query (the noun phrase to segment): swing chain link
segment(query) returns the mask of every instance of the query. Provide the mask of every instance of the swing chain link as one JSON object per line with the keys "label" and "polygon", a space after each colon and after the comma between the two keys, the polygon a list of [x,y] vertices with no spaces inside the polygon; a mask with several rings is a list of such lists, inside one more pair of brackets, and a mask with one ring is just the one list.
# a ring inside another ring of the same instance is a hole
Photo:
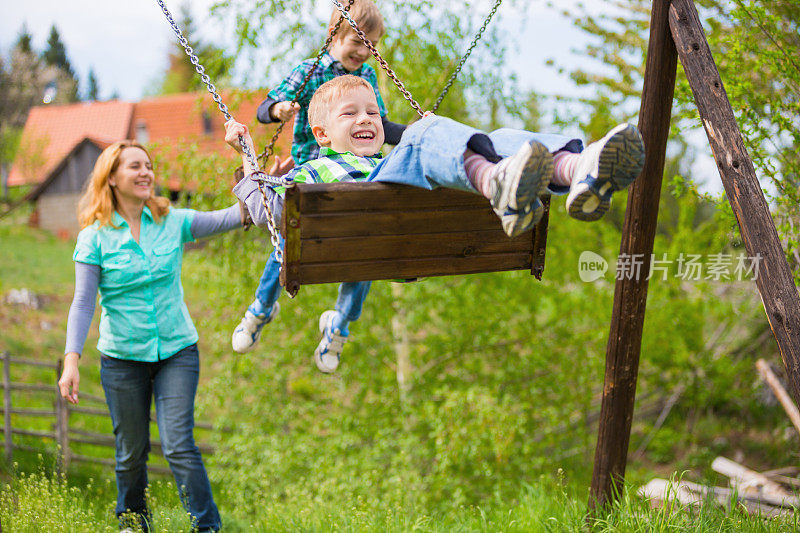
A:
{"label": "swing chain link", "polygon": [[431,109],[432,112],[436,112],[448,92],[452,86],[465,63],[481,38],[488,25],[500,6],[503,0],[496,0],[490,12],[465,53],[456,67],[446,84],[437,98]]}
{"label": "swing chain link", "polygon": [[[294,186],[294,182],[291,178],[287,179],[268,175],[263,172],[259,172],[250,176],[258,185],[261,196],[262,204],[267,214],[267,224],[270,235],[270,240],[274,250],[275,257],[281,268],[285,268],[283,260],[283,250],[280,245],[279,232],[275,225],[274,216],[269,204],[263,185],[274,186],[283,186],[287,188]],[[333,29],[326,40],[291,102],[292,105],[297,104],[303,95],[306,87],[333,40],[344,19],[340,17]],[[276,129],[271,140],[265,147],[259,158],[265,167],[273,153],[275,145],[287,121],[282,120]],[[286,291],[290,298],[294,298],[299,289],[286,287]],[[350,0],[346,10],[351,8],[355,0]]]}
{"label": "swing chain link", "polygon": [[385,60],[376,49],[372,42],[368,39],[366,35],[359,27],[341,3],[337,0],[331,0],[334,5],[342,14],[347,20],[353,29],[369,50],[406,99],[417,112],[421,116],[425,115],[420,106],[396,75]]}
{"label": "swing chain link", "polygon": [[[233,118],[226,105],[222,101],[215,86],[211,81],[203,66],[201,65],[198,57],[194,52],[187,39],[183,34],[163,0],[156,0],[163,12],[190,60],[196,71],[200,76],[202,81],[206,86],[208,91],[227,121],[229,121]],[[245,142],[243,137],[239,136],[239,143],[243,150],[248,161],[256,172],[260,170],[257,159],[251,149]]]}
{"label": "swing chain link", "polygon": [[[249,178],[256,181],[262,197],[262,203],[267,213],[267,225],[270,235],[270,240],[275,250],[276,259],[281,266],[283,265],[283,255],[280,245],[279,234],[275,224],[273,214],[268,204],[264,185],[290,187],[294,185],[293,180],[270,176],[260,170],[258,160],[250,147],[245,141],[244,137],[240,135],[238,141],[252,170]],[[227,121],[233,120],[233,118],[204,69],[185,36],[183,34],[163,0],[156,0],[163,12],[195,69]]]}

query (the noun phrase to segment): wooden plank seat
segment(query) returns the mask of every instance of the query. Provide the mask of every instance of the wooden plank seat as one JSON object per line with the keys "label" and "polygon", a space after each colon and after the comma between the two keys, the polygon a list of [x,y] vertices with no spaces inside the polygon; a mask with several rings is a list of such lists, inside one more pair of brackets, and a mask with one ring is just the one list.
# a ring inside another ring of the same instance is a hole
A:
{"label": "wooden plank seat", "polygon": [[546,214],[533,230],[512,239],[506,235],[487,200],[476,194],[444,188],[431,191],[410,186],[380,183],[351,183],[298,184],[287,190],[281,228],[285,239],[284,266],[281,272],[281,283],[292,294],[302,285],[335,282],[398,279],[529,269],[540,280],[543,271],[548,219],[549,198],[543,198]]}

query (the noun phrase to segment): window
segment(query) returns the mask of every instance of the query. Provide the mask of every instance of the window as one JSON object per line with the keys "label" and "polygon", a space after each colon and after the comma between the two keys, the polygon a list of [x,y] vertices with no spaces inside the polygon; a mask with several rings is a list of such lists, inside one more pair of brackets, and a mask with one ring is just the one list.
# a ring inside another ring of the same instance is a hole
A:
{"label": "window", "polygon": [[148,130],[147,125],[144,121],[139,121],[136,125],[135,137],[137,142],[140,144],[145,145],[149,142],[149,134]]}
{"label": "window", "polygon": [[213,126],[210,113],[206,109],[202,114],[203,124],[203,133],[206,135],[211,135],[213,132]]}

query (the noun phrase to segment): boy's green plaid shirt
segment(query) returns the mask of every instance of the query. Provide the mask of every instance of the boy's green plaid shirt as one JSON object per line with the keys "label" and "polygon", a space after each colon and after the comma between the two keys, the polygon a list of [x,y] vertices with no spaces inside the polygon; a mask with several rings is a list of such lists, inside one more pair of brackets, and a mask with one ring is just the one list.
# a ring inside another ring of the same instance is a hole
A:
{"label": "boy's green plaid shirt", "polygon": [[[297,183],[325,183],[345,181],[366,181],[374,169],[382,159],[381,153],[371,157],[365,157],[357,156],[350,152],[340,153],[326,147],[320,147],[319,152],[319,157],[296,167],[284,177],[291,178]],[[284,187],[275,187],[275,193],[284,193]]]}
{"label": "boy's green plaid shirt", "polygon": [[[316,90],[324,83],[333,79],[338,76],[349,74],[361,77],[370,83],[374,90],[382,119],[387,113],[385,106],[378,89],[376,73],[370,65],[364,64],[357,70],[350,72],[346,71],[339,62],[327,51],[323,56],[319,64],[312,74],[301,97],[298,101],[300,109],[295,118],[293,143],[291,153],[296,164],[300,165],[318,156],[319,148],[314,138],[308,119],[308,108],[311,98]],[[278,87],[269,92],[269,97],[277,102],[293,100],[315,59],[307,59],[297,66],[281,83]]]}

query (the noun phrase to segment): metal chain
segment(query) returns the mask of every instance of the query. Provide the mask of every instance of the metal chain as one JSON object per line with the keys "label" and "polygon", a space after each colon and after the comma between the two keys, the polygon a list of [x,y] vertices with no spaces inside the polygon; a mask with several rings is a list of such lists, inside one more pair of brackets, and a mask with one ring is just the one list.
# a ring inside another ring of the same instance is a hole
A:
{"label": "metal chain", "polygon": [[462,58],[450,77],[442,91],[439,95],[431,109],[432,113],[436,111],[440,105],[456,79],[466,61],[481,38],[489,23],[501,4],[503,0],[496,0],[493,7]]}
{"label": "metal chain", "polygon": [[[270,239],[275,251],[277,261],[282,265],[283,261],[283,255],[279,245],[279,234],[274,222],[273,214],[268,204],[266,193],[263,187],[265,185],[290,187],[294,185],[293,180],[278,177],[268,176],[260,170],[258,160],[245,140],[243,136],[239,136],[238,140],[247,160],[253,171],[248,177],[257,182],[259,190],[262,196],[262,202],[267,214],[267,225],[270,235]],[[156,0],[163,12],[195,69],[227,121],[232,121],[232,117],[202,65],[169,11],[163,0]]]}
{"label": "metal chain", "polygon": [[[340,17],[319,52],[314,62],[308,71],[303,81],[295,93],[295,97],[290,104],[297,104],[301,98],[309,81],[328,49],[345,18]],[[287,122],[282,120],[276,130],[271,140],[265,147],[263,153],[258,157],[266,167],[267,162],[273,153],[274,147],[279,136]],[[349,12],[355,0],[350,0],[345,9]]]}
{"label": "metal chain", "polygon": [[[168,21],[179,40],[196,71],[200,76],[202,81],[206,86],[214,101],[226,119],[230,120],[233,118],[229,112],[227,107],[222,101],[220,96],[210,78],[205,72],[204,67],[200,64],[199,59],[194,53],[192,48],[175,21],[163,0],[156,0],[166,17]],[[239,142],[248,160],[257,173],[260,169],[257,160],[242,136],[239,136]]]}
{"label": "metal chain", "polygon": [[364,43],[401,92],[404,97],[417,112],[421,116],[425,115],[420,106],[396,75],[371,42],[338,0],[331,0],[335,7],[342,13],[358,36]]}

